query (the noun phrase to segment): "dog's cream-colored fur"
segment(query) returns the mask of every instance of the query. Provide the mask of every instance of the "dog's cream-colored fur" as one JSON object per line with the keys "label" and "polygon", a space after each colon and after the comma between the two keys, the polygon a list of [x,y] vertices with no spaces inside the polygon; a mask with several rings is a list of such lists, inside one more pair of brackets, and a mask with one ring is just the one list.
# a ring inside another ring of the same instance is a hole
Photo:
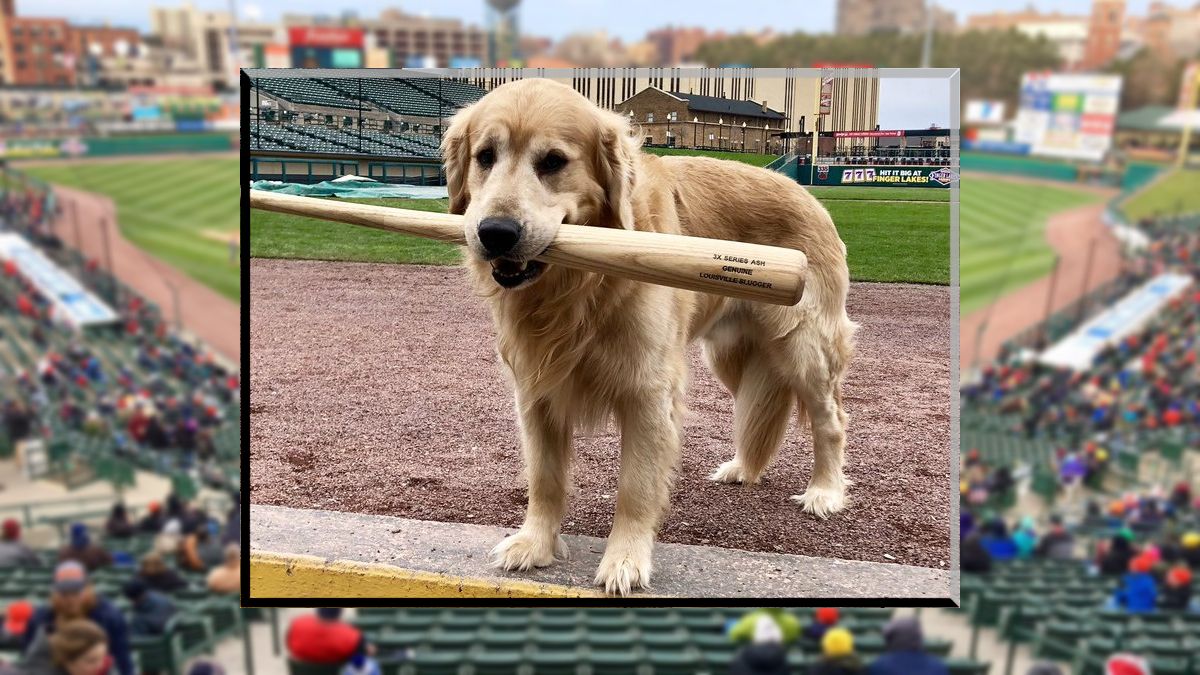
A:
{"label": "dog's cream-colored fur", "polygon": [[[665,511],[681,444],[687,374],[685,346],[700,339],[708,365],[734,396],[734,457],[713,470],[713,481],[756,483],[774,458],[793,412],[811,424],[815,465],[806,491],[792,498],[805,511],[824,518],[845,508],[847,480],[842,471],[847,418],[840,397],[841,382],[853,349],[854,325],[844,311],[849,283],[845,248],[826,210],[799,185],[778,173],[740,163],[700,157],[659,157],[642,153],[624,116],[600,109],[566,85],[541,78],[506,83],[455,115],[442,143],[452,213],[466,215],[467,266],[474,286],[487,298],[498,335],[497,352],[514,385],[528,484],[528,506],[524,525],[491,552],[498,567],[524,571],[568,556],[559,528],[566,510],[573,433],[615,422],[621,430],[619,480],[613,526],[594,582],[621,595],[649,586],[654,538]],[[480,220],[490,217],[513,218],[522,225],[521,241],[507,257],[528,261],[544,251],[561,223],[675,233],[800,249],[809,260],[803,300],[789,308],[673,289],[549,265],[525,286],[506,291],[493,280],[476,233]],[[536,163],[549,152],[560,153],[568,162],[556,173],[538,172]],[[491,150],[494,164],[480,163],[482,150]]]}

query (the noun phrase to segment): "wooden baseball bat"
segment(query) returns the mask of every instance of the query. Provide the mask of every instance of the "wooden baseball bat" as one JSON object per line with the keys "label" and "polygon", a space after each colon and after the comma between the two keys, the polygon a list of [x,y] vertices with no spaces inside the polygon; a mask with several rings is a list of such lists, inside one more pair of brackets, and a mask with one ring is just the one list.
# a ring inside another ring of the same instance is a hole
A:
{"label": "wooden baseball bat", "polygon": [[[536,259],[544,262],[666,286],[782,305],[794,305],[802,298],[807,259],[799,250],[757,244],[652,232],[620,230],[562,224],[553,243]],[[250,189],[250,204],[253,208],[369,227],[465,245],[462,216],[289,195]]]}

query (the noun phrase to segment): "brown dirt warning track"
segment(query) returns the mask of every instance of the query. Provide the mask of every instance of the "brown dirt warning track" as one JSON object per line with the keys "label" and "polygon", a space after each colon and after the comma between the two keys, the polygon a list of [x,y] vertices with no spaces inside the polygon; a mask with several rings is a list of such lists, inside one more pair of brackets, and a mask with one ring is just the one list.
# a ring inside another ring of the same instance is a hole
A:
{"label": "brown dirt warning track", "polygon": [[[482,300],[473,296],[461,268],[254,259],[250,269],[250,479],[252,503],[514,527],[521,523],[526,499],[513,399],[494,356],[494,331]],[[862,327],[843,395],[850,417],[846,474],[853,479],[850,508],[824,522],[801,512],[788,496],[802,492],[811,471],[810,436],[792,426],[774,465],[757,487],[710,483],[706,474],[732,456],[732,397],[702,364],[698,346],[691,349],[692,371],[681,466],[660,541],[949,568],[951,527],[950,374],[950,299],[948,287],[861,283],[852,286],[848,312]],[[615,505],[619,436],[611,430],[576,439],[570,507],[562,526],[565,533],[606,537]]]}

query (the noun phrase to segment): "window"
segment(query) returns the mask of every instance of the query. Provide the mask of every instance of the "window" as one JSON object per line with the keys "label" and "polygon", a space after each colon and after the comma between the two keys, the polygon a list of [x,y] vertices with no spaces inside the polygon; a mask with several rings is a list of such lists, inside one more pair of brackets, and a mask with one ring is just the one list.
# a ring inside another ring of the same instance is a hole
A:
{"label": "window", "polygon": [[647,115],[647,120],[645,120],[649,123],[653,123],[654,121],[654,113],[652,112],[648,112]]}
{"label": "window", "polygon": [[677,121],[678,117],[677,118],[678,114],[676,111],[673,111],[668,113],[667,118],[669,121]]}

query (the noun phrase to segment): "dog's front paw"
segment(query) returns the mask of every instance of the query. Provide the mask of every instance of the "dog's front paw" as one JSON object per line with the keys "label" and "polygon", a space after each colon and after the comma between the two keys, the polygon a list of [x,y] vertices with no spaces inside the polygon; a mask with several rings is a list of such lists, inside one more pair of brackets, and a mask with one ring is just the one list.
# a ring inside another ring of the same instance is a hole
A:
{"label": "dog's front paw", "polygon": [[651,557],[649,553],[639,553],[634,550],[611,547],[611,542],[599,565],[594,584],[605,587],[605,592],[611,595],[628,596],[633,590],[649,588],[651,569]]}
{"label": "dog's front paw", "polygon": [[564,560],[568,558],[568,549],[562,537],[557,535],[547,536],[534,535],[522,529],[498,543],[490,553],[492,564],[504,570],[512,570],[527,571],[532,568],[545,567],[557,560]]}
{"label": "dog's front paw", "polygon": [[730,460],[720,465],[708,478],[710,481],[725,483],[741,483],[744,479],[744,473],[742,465],[736,460]]}
{"label": "dog's front paw", "polygon": [[816,487],[810,486],[803,494],[791,496],[792,500],[801,505],[803,511],[810,513],[823,519],[844,509],[847,503],[844,487],[838,488]]}

